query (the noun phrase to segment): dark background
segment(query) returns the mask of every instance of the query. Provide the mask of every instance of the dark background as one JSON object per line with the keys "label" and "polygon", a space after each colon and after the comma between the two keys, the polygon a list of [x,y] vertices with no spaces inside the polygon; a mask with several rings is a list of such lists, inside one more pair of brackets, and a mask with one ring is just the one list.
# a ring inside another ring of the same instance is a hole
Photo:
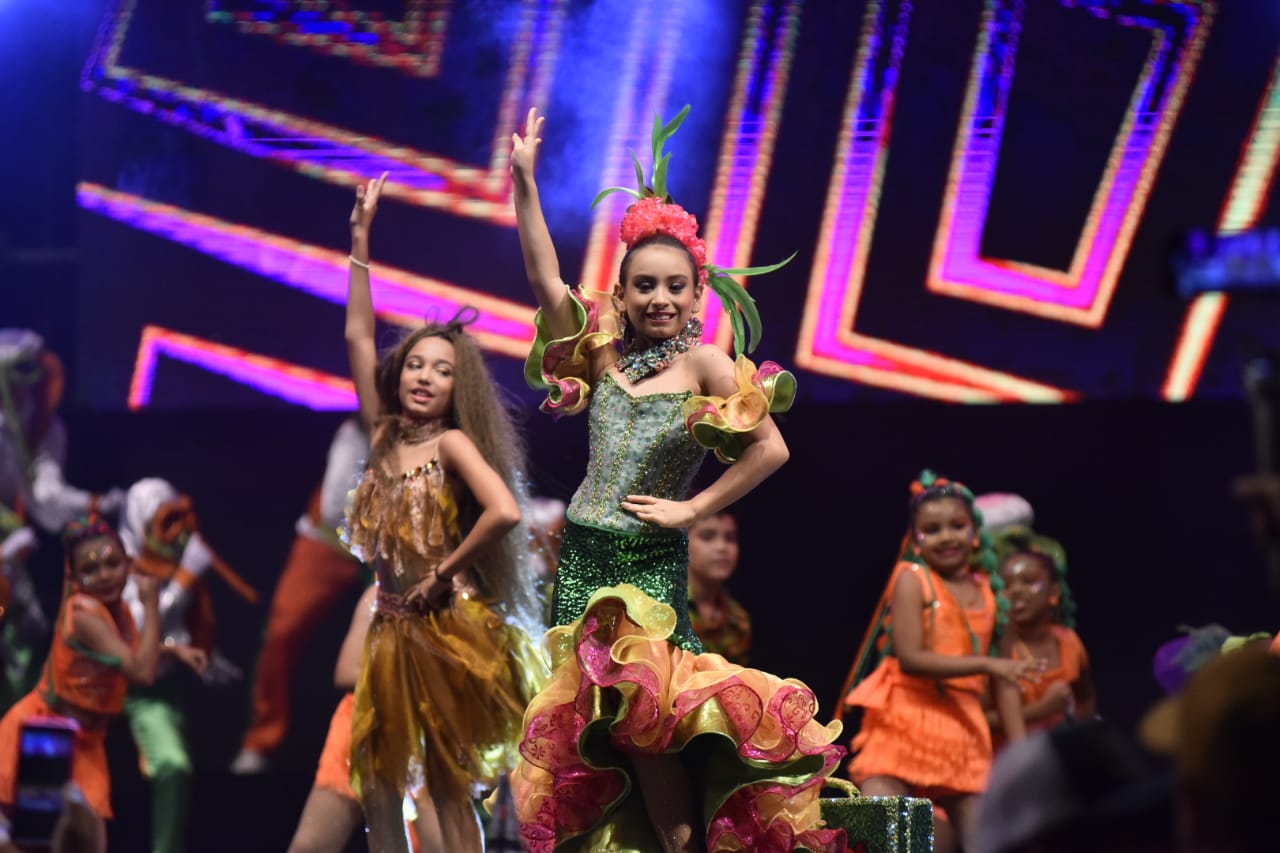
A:
{"label": "dark background", "polygon": [[[1079,406],[952,407],[801,373],[802,401],[782,423],[793,461],[739,507],[744,553],[734,589],[756,620],[755,663],[807,681],[826,704],[834,697],[888,572],[905,522],[906,485],[922,466],[965,480],[975,491],[1018,491],[1036,506],[1039,528],[1065,543],[1080,606],[1080,632],[1093,658],[1103,714],[1131,727],[1157,695],[1149,661],[1178,625],[1219,621],[1235,631],[1275,630],[1279,618],[1241,512],[1227,496],[1229,478],[1253,468],[1249,412],[1238,391],[1240,359],[1254,346],[1275,345],[1280,314],[1270,301],[1229,311],[1199,394],[1183,405],[1155,402],[1183,312],[1169,291],[1162,260],[1170,240],[1185,226],[1213,224],[1273,61],[1280,23],[1268,4],[1230,4],[1220,11],[1106,324],[1092,333],[925,294],[922,283],[981,4],[973,1],[917,4],[861,329],[1088,391]],[[154,186],[182,189],[172,200],[341,249],[349,192],[236,155],[78,91],[79,74],[105,5],[101,1],[0,6],[0,65],[7,109],[0,111],[1,161],[7,197],[0,230],[0,323],[39,329],[70,364],[71,481],[90,488],[126,485],[143,475],[165,476],[194,497],[210,541],[268,595],[339,417],[295,409],[183,366],[162,366],[154,409],[130,414],[122,408],[139,327],[149,321],[337,372],[343,371],[340,307],[308,300],[251,275],[75,208],[78,177],[118,186],[126,162],[166,162],[180,177]],[[1072,244],[1143,45],[1051,4],[1032,2],[1021,48],[1007,135],[1019,145],[1003,158],[985,241],[990,253],[1046,263],[1058,262]],[[765,354],[787,362],[792,352],[862,3],[807,3],[777,158],[755,254],[761,261],[801,249],[793,269],[756,289],[768,322]],[[198,771],[192,849],[283,849],[301,805],[337,693],[328,686],[348,611],[333,614],[297,675],[296,724],[277,772],[266,779],[234,779],[224,774],[247,718],[247,684],[212,691],[192,683],[189,718]],[[513,297],[524,297],[515,234],[398,205],[387,205],[378,242],[397,264]],[[586,460],[584,422],[553,423],[525,406],[535,482],[542,493],[568,498]],[[118,849],[144,849],[145,793],[123,728],[114,737]],[[265,616],[218,586],[221,646],[231,659],[251,670]],[[708,185],[698,186],[718,140],[718,128],[693,128],[677,147],[678,195],[701,214]],[[722,114],[728,70],[694,63],[673,92],[706,116]],[[591,189],[553,204],[553,227],[562,235],[567,278],[577,269]],[[360,71],[333,71],[342,105],[398,128]],[[450,245],[484,248],[461,255],[415,254],[414,234],[452,222]],[[697,37],[725,41],[709,55],[733,57],[742,25],[733,18]],[[47,539],[40,559],[51,607],[56,597],[57,543]],[[260,204],[231,216],[237,180],[261,187]],[[495,356],[497,371],[527,405],[515,362]],[[186,308],[209,303],[189,294],[216,287],[223,314]],[[1085,76],[1068,84],[1056,62],[1078,63]],[[596,22],[607,4],[579,4]],[[327,66],[303,50],[300,66]]]}

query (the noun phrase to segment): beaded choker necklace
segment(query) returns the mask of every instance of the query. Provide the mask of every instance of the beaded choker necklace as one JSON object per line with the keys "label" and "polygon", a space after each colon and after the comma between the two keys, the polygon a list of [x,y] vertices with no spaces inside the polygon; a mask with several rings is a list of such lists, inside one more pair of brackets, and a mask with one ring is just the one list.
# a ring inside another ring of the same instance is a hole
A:
{"label": "beaded choker necklace", "polygon": [[400,442],[407,445],[415,445],[423,443],[437,437],[447,430],[447,426],[443,419],[418,420],[402,416],[398,418],[398,437]]}
{"label": "beaded choker necklace", "polygon": [[676,357],[700,344],[703,328],[701,320],[692,316],[681,332],[654,345],[644,349],[637,349],[633,340],[619,360],[617,365],[631,383],[635,383],[660,372],[670,366]]}

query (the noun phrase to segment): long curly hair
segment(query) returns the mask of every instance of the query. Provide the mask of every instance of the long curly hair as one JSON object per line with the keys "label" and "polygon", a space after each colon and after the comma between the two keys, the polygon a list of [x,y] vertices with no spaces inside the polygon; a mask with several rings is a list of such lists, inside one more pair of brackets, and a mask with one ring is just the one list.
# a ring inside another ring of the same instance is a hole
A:
{"label": "long curly hair", "polygon": [[[375,426],[375,441],[371,451],[371,466],[381,465],[402,437],[404,409],[399,397],[400,375],[410,352],[419,342],[432,336],[449,341],[454,349],[454,374],[449,425],[466,433],[489,465],[498,473],[519,504],[523,518],[529,518],[530,496],[524,440],[514,423],[512,409],[492,377],[480,348],[465,328],[479,313],[468,305],[447,323],[431,322],[408,333],[381,357],[377,368],[376,385],[383,415]],[[478,558],[473,573],[481,592],[496,601],[509,619],[534,637],[540,636],[543,626],[540,605],[536,598],[536,573],[526,524],[519,524]],[[459,524],[464,533],[473,526],[482,509],[468,490],[459,490]]]}

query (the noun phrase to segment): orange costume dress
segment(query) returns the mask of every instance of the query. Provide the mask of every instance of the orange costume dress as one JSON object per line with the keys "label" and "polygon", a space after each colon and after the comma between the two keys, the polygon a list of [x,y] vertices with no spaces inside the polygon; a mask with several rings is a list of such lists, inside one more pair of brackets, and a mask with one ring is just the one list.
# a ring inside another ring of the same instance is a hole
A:
{"label": "orange costume dress", "polygon": [[[1060,652],[1060,663],[1055,667],[1045,670],[1037,681],[1019,681],[1023,708],[1040,701],[1055,682],[1062,682],[1072,686],[1088,667],[1088,658],[1084,645],[1075,631],[1068,627],[1054,624],[1052,630]],[[1057,726],[1067,718],[1067,713],[1060,712],[1037,720],[1026,720],[1026,731],[1048,730]],[[1015,643],[1014,658],[1033,659],[1034,655],[1022,643]]]}
{"label": "orange costume dress", "polygon": [[[850,745],[856,754],[849,767],[849,776],[857,783],[878,775],[899,778],[911,786],[914,793],[934,797],[983,791],[993,756],[992,740],[982,701],[988,678],[978,675],[946,679],[907,675],[890,651],[871,674],[846,695],[844,704],[865,708],[862,726]],[[883,596],[880,613],[891,602],[897,582],[907,571],[917,575],[924,593],[924,635],[927,648],[935,653],[958,656],[987,655],[991,646],[996,616],[996,599],[987,577],[980,572],[973,575],[982,592],[981,609],[964,610],[948,587],[924,565],[905,561],[897,564]],[[888,626],[891,637],[891,612]]]}
{"label": "orange costume dress", "polygon": [[119,660],[87,650],[73,639],[73,621],[75,613],[96,613],[117,626],[122,639],[133,648],[137,646],[139,635],[128,609],[122,605],[114,616],[101,601],[82,593],[73,593],[65,601],[48,661],[38,686],[6,713],[0,724],[0,803],[11,804],[15,802],[21,727],[27,719],[44,716],[68,716],[79,720],[80,729],[75,736],[71,778],[79,785],[88,803],[105,819],[113,816],[110,800],[110,780],[105,743],[107,723],[122,713],[129,682],[119,668]]}
{"label": "orange costume dress", "polygon": [[460,541],[453,488],[436,458],[406,475],[392,475],[371,467],[356,491],[346,534],[353,553],[375,566],[378,588],[376,607],[368,632],[352,713],[351,738],[352,787],[363,795],[374,785],[391,785],[398,795],[424,786],[436,801],[469,797],[475,783],[490,787],[514,764],[523,712],[546,674],[536,643],[527,634],[505,621],[493,604],[483,600],[465,570],[447,607],[427,612],[408,607],[403,597],[438,566]]}
{"label": "orange costume dress", "polygon": [[333,713],[314,781],[314,787],[332,791],[348,799],[359,800],[351,786],[351,728],[356,694],[348,692],[343,697]]}

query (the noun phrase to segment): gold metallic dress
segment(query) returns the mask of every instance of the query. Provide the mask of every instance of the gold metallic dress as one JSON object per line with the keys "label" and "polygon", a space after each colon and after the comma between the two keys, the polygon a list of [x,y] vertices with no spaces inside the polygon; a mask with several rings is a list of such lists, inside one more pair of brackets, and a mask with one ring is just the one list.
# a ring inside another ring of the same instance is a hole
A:
{"label": "gold metallic dress", "polygon": [[346,535],[354,553],[375,565],[378,588],[376,609],[367,637],[352,721],[352,784],[363,797],[375,786],[390,786],[400,797],[424,787],[437,802],[470,795],[475,787],[490,787],[514,764],[522,714],[546,670],[534,641],[514,626],[507,624],[491,603],[480,599],[464,571],[447,606],[429,612],[407,606],[403,596],[450,555],[460,539],[454,494],[436,458],[405,475],[392,476],[371,468],[356,491]]}

